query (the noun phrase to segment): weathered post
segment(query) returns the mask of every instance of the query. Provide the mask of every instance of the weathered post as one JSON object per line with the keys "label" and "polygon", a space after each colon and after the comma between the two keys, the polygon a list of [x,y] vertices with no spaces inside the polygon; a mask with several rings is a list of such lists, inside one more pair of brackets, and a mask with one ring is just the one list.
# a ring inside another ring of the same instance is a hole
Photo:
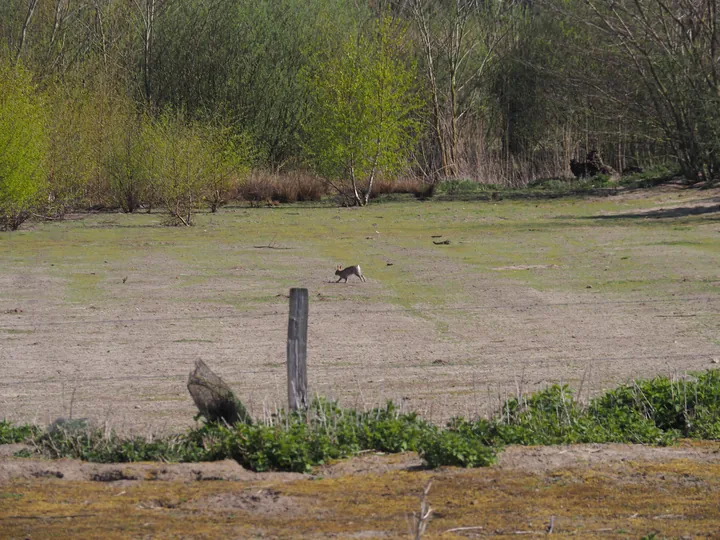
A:
{"label": "weathered post", "polygon": [[290,292],[289,315],[287,347],[287,366],[288,402],[290,410],[304,409],[308,406],[307,397],[307,338],[308,316],[308,290],[304,288],[292,288]]}

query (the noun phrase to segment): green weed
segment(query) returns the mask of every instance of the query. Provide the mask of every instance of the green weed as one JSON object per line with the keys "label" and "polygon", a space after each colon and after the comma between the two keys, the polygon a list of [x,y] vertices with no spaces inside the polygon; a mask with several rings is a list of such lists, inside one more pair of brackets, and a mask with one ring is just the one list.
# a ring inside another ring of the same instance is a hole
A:
{"label": "green weed", "polygon": [[78,421],[65,421],[43,433],[31,426],[13,426],[7,422],[0,423],[0,442],[16,442],[32,438],[38,452],[52,458],[68,457],[96,462],[172,461],[179,462],[210,461],[231,458],[255,472],[273,470],[307,472],[315,465],[354,455],[362,451],[398,452],[417,451],[429,467],[450,466],[477,467],[491,464],[502,447],[509,444],[538,445],[617,442],[667,445],[682,437],[701,439],[720,439],[720,370],[711,370],[686,379],[653,378],[622,385],[582,405],[567,386],[554,385],[532,395],[508,399],[492,418],[471,420],[456,417],[443,428],[430,424],[414,413],[402,413],[393,403],[365,412],[342,408],[335,402],[317,398],[306,411],[280,413],[264,424],[239,423],[235,425],[207,423],[185,433],[155,440],[124,438]]}
{"label": "green weed", "polygon": [[2,420],[0,423],[0,444],[4,444],[21,443],[37,435],[41,431],[37,426],[27,425],[16,426],[6,420]]}

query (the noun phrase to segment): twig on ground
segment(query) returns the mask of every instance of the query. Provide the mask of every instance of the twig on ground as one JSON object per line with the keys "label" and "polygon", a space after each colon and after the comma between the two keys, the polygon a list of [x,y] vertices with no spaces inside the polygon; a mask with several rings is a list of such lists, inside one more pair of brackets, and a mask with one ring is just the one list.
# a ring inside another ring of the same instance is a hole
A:
{"label": "twig on ground", "polygon": [[481,526],[469,526],[467,527],[458,527],[449,529],[442,532],[442,534],[453,532],[467,531],[474,530],[481,530],[485,528]]}
{"label": "twig on ground", "polygon": [[273,245],[275,241],[277,234],[276,234],[268,244],[269,245],[257,245],[253,246],[254,248],[261,249],[268,249],[287,250],[291,249],[293,248],[275,246]]}

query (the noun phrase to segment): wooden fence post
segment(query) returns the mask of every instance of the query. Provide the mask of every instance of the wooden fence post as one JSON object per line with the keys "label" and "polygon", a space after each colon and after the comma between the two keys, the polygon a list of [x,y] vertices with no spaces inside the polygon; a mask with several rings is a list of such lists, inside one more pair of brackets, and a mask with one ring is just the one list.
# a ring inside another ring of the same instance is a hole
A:
{"label": "wooden fence post", "polygon": [[287,347],[287,366],[288,402],[290,410],[304,409],[308,407],[307,394],[307,338],[308,316],[308,290],[304,288],[292,288],[290,292],[289,315]]}

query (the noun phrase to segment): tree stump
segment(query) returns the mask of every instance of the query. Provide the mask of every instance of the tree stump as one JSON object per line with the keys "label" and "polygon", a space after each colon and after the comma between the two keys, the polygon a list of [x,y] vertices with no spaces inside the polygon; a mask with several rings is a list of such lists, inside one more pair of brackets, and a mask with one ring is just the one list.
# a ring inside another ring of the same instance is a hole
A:
{"label": "tree stump", "polygon": [[201,360],[196,360],[195,369],[190,373],[187,388],[202,416],[209,422],[223,421],[230,425],[238,423],[252,424],[252,420],[246,408],[236,397],[228,385]]}

